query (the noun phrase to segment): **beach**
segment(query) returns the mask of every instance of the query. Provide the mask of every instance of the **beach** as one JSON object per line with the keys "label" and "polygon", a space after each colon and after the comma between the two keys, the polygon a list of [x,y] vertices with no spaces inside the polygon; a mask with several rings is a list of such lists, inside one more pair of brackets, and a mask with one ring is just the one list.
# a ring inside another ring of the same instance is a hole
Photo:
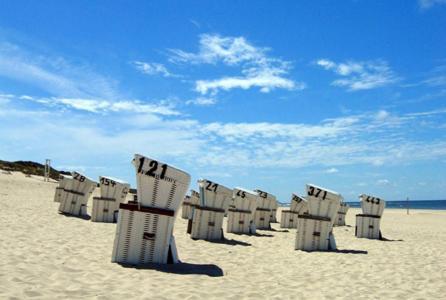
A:
{"label": "beach", "polygon": [[[354,236],[355,214],[360,213],[360,209],[349,209],[346,218],[347,226],[335,227],[334,232],[338,248],[337,252],[306,252],[294,250],[296,229],[283,230],[278,223],[272,224],[274,230],[259,230],[256,236],[230,234],[225,232],[226,242],[193,241],[186,232],[187,221],[177,216],[174,232],[181,264],[165,266],[126,267],[111,262],[112,247],[115,234],[116,224],[96,223],[84,219],[58,214],[58,203],[52,202],[57,182],[44,182],[42,177],[36,176],[27,177],[17,171],[9,175],[0,173],[0,299],[20,299],[24,298],[51,299],[61,298],[118,299],[130,298],[141,299],[331,299],[341,298],[362,299],[387,299],[391,298],[420,299],[445,298],[446,291],[446,210],[411,210],[409,215],[402,209],[385,209],[381,224],[381,230],[386,241],[359,239]],[[91,211],[91,198],[87,209]],[[280,209],[276,219],[280,220]]]}

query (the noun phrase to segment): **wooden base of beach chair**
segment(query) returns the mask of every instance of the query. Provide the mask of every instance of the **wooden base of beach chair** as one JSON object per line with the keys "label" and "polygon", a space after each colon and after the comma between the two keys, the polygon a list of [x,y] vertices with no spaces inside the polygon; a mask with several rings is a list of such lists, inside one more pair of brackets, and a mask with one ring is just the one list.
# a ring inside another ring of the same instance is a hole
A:
{"label": "wooden base of beach chair", "polygon": [[86,216],[87,212],[86,208],[88,200],[88,195],[69,190],[64,190],[62,194],[60,203],[59,207],[59,211],[63,213],[72,215],[77,216]]}
{"label": "wooden base of beach chair", "polygon": [[253,221],[252,213],[249,211],[240,210],[232,209],[228,209],[228,219],[227,232],[230,233],[253,234],[255,234],[255,225]]}
{"label": "wooden base of beach chair", "polygon": [[64,188],[60,187],[56,187],[55,192],[54,198],[54,202],[56,202],[60,203],[62,196]]}
{"label": "wooden base of beach chair", "polygon": [[301,215],[298,219],[295,247],[296,250],[313,251],[325,251],[329,250],[334,246],[335,248],[334,236],[330,237],[331,227],[331,221],[329,218],[319,217],[308,215]]}
{"label": "wooden base of beach chair", "polygon": [[382,238],[381,237],[380,228],[380,223],[381,217],[377,216],[361,214],[357,214],[359,215],[356,215],[356,221],[355,236],[359,238],[378,239]]}
{"label": "wooden base of beach chair", "polygon": [[254,222],[256,226],[256,229],[271,229],[270,223],[271,211],[272,210],[268,209],[257,208],[254,214]]}
{"label": "wooden base of beach chair", "polygon": [[298,213],[287,210],[283,210],[281,213],[281,218],[280,227],[283,228],[297,228],[298,218]]}
{"label": "wooden base of beach chair", "polygon": [[222,228],[225,210],[223,209],[219,209],[203,207],[196,207],[194,211],[191,232],[191,239],[216,240],[221,240],[223,237],[222,232]]}
{"label": "wooden base of beach chair", "polygon": [[119,205],[116,200],[111,198],[93,197],[93,203],[91,221],[98,222],[113,223],[117,221],[116,216],[116,212],[118,211]]}
{"label": "wooden base of beach chair", "polygon": [[116,262],[124,264],[140,265],[150,263],[158,263],[162,264],[178,262],[178,256],[174,239],[172,235],[174,220],[174,211],[165,209],[147,207],[143,207],[133,204],[120,204],[117,228],[114,243],[112,258],[112,262]]}

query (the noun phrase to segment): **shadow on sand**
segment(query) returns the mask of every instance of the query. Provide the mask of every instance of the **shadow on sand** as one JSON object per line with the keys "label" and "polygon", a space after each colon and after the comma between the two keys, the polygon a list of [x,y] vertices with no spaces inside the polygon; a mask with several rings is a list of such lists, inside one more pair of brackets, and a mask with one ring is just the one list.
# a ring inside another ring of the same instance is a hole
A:
{"label": "shadow on sand", "polygon": [[269,231],[278,232],[289,232],[289,230],[287,229],[276,229],[273,228],[269,229]]}
{"label": "shadow on sand", "polygon": [[180,262],[176,264],[148,264],[137,266],[126,264],[119,264],[123,267],[128,268],[134,268],[140,270],[154,270],[162,272],[180,275],[206,275],[212,277],[220,277],[224,276],[222,269],[216,265],[212,264],[193,264]]}
{"label": "shadow on sand", "polygon": [[234,246],[251,246],[252,244],[245,242],[237,240],[231,239],[225,239],[227,238],[220,240],[209,240],[208,242],[219,244],[222,244]]}
{"label": "shadow on sand", "polygon": [[331,252],[337,253],[344,254],[368,254],[368,251],[360,250],[343,249],[338,249]]}
{"label": "shadow on sand", "polygon": [[73,215],[65,213],[59,212],[59,214],[64,216],[67,217],[81,219],[86,220],[90,220],[91,218],[91,216],[89,215],[80,216],[76,215]]}
{"label": "shadow on sand", "polygon": [[390,239],[383,237],[380,238],[381,241],[392,242],[402,242],[405,241],[401,239],[393,240],[395,239]]}

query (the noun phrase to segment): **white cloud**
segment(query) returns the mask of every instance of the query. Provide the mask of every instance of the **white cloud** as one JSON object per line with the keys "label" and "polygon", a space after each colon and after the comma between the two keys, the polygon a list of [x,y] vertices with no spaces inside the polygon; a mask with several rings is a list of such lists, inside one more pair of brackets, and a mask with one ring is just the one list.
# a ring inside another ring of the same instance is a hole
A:
{"label": "white cloud", "polygon": [[325,169],[325,173],[330,174],[337,173],[340,171],[336,168],[330,168],[326,170]]}
{"label": "white cloud", "polygon": [[233,77],[225,77],[214,80],[200,80],[196,81],[196,91],[202,94],[206,94],[210,92],[214,94],[219,90],[230,90],[235,88],[239,88],[247,90],[253,87],[258,87],[262,93],[267,93],[277,88],[291,90],[296,89],[301,90],[305,88],[304,83],[297,83],[281,76],[282,70],[274,69],[261,69],[250,73],[245,76]]}
{"label": "white cloud", "polygon": [[[37,110],[25,111],[15,107],[15,97],[0,110],[0,115],[2,120],[0,154],[15,153],[16,149],[24,155],[29,151],[33,153],[45,153],[59,159],[68,165],[76,162],[68,162],[62,157],[75,157],[80,159],[91,157],[103,157],[112,155],[113,159],[130,157],[135,152],[149,153],[155,157],[168,159],[173,163],[179,162],[195,169],[205,167],[209,171],[224,169],[227,174],[241,169],[248,170],[255,168],[296,168],[310,166],[321,172],[335,173],[341,166],[358,164],[372,166],[405,164],[417,161],[445,160],[446,156],[446,141],[440,139],[420,140],[412,135],[405,128],[416,126],[428,116],[419,112],[416,116],[408,117],[381,111],[324,120],[315,124],[293,123],[288,124],[263,122],[255,123],[203,123],[193,119],[162,113],[152,107],[145,107],[138,103],[122,101],[115,105],[111,102],[98,100],[83,102],[87,99],[55,98],[43,98],[27,96],[41,105],[48,111]],[[94,117],[79,113],[80,110],[96,113]],[[74,150],[82,149],[82,157],[73,154]],[[401,126],[395,126],[394,118],[399,120]],[[67,108],[53,113],[54,109],[60,107]],[[43,139],[49,143],[37,143]],[[103,145],[108,145],[104,153]]]}
{"label": "white cloud", "polygon": [[378,111],[375,115],[375,118],[379,121],[385,120],[386,119],[390,116],[389,112],[388,112],[384,110],[382,110]]}
{"label": "white cloud", "polygon": [[170,73],[164,65],[159,63],[153,63],[137,61],[134,61],[132,64],[134,65],[136,69],[145,74],[150,75],[157,75],[159,74],[165,77],[176,77],[178,76],[171,73]]}
{"label": "white cloud", "polygon": [[63,58],[50,56],[44,53],[38,54],[30,54],[21,47],[8,43],[0,42],[0,77],[8,78],[40,89],[55,96],[72,97],[104,97],[113,99],[118,96],[115,86],[117,83],[110,79],[95,73],[86,65],[82,65],[78,63],[75,66]]}
{"label": "white cloud", "polygon": [[446,4],[446,0],[420,0],[418,1],[420,8],[424,9],[428,9],[436,5],[439,5]]}
{"label": "white cloud", "polygon": [[185,101],[186,105],[190,105],[205,106],[211,106],[216,104],[218,99],[206,97],[197,97],[197,98]]}
{"label": "white cloud", "polygon": [[127,100],[113,101],[97,99],[67,98],[57,98],[59,97],[44,98],[25,96],[20,96],[19,99],[31,101],[52,107],[59,106],[94,113],[121,112],[148,113],[170,116],[171,115],[179,115],[180,113],[171,108],[172,107],[156,104],[144,103],[138,100]]}
{"label": "white cloud", "polygon": [[372,89],[388,85],[399,80],[395,73],[390,68],[387,62],[381,60],[361,62],[350,61],[343,63],[336,63],[327,59],[320,59],[315,63],[326,70],[331,70],[342,78],[333,81],[331,85],[345,87],[352,91]]}
{"label": "white cloud", "polygon": [[258,48],[251,45],[244,37],[222,37],[218,35],[204,34],[200,36],[199,47],[199,53],[191,53],[176,49],[170,49],[171,54],[170,59],[171,62],[182,62],[199,64],[202,63],[214,64],[220,62],[230,65],[236,65],[245,62],[250,62],[264,60],[266,48]]}
{"label": "white cloud", "polygon": [[207,79],[197,80],[195,84],[195,90],[204,95],[209,93],[216,94],[219,90],[223,90],[227,91],[235,88],[248,89],[255,87],[259,88],[261,92],[267,93],[275,89],[299,90],[305,87],[304,83],[294,81],[285,77],[288,73],[291,66],[290,62],[284,61],[280,59],[270,57],[266,55],[269,49],[256,47],[250,43],[243,37],[222,37],[218,35],[213,35],[205,34],[200,36],[199,49],[198,53],[191,53],[176,49],[170,49],[170,61],[177,63],[204,64],[214,64],[222,63],[228,66],[241,68],[241,75],[237,76],[225,76],[215,79]]}
{"label": "white cloud", "polygon": [[390,181],[387,179],[380,179],[376,181],[376,184],[379,185],[390,185]]}
{"label": "white cloud", "polygon": [[429,72],[430,77],[425,80],[424,79],[421,83],[434,87],[445,87],[446,85],[446,64],[441,64],[443,65],[436,66],[433,70]]}

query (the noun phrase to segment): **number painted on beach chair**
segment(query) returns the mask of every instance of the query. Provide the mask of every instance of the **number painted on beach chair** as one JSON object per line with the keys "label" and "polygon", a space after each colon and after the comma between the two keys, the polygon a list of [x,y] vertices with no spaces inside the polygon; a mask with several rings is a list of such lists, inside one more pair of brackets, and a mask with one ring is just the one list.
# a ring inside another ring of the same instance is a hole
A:
{"label": "number painted on beach chair", "polygon": [[302,202],[304,200],[298,196],[294,194],[292,194],[292,201],[294,201],[298,203]]}
{"label": "number painted on beach chair", "polygon": [[238,190],[236,194],[238,196],[242,198],[245,198],[246,196],[246,195],[245,191],[239,190]]}
{"label": "number painted on beach chair", "polygon": [[113,188],[116,184],[116,182],[115,181],[108,178],[102,177],[100,181],[101,183],[102,184],[107,186],[111,185]]}
{"label": "number painted on beach chair", "polygon": [[308,196],[313,196],[317,198],[320,196],[321,192],[323,192],[322,197],[322,198],[320,199],[325,200],[327,195],[327,191],[324,191],[318,188],[311,186],[309,186],[307,192]]}
{"label": "number painted on beach chair", "polygon": [[73,179],[74,179],[80,182],[84,182],[86,178],[87,177],[85,177],[82,175],[76,172],[73,172]]}
{"label": "number painted on beach chair", "polygon": [[215,192],[216,194],[217,190],[217,189],[219,185],[216,183],[214,183],[208,180],[206,180],[206,190]]}
{"label": "number painted on beach chair", "polygon": [[381,199],[369,196],[367,196],[366,200],[364,201],[369,202],[373,204],[380,204],[381,200]]}
{"label": "number painted on beach chair", "polygon": [[[159,168],[159,162],[155,160],[151,160],[145,157],[140,157],[139,159],[139,163],[137,173],[144,174],[148,176],[154,177],[158,177],[160,179],[164,179],[168,168],[168,164],[162,164]],[[147,171],[143,170],[143,167],[146,161],[148,161],[149,168]],[[161,170],[161,172],[157,171]]]}
{"label": "number painted on beach chair", "polygon": [[268,197],[268,193],[265,192],[260,190],[257,190],[258,195],[262,198],[266,199]]}

